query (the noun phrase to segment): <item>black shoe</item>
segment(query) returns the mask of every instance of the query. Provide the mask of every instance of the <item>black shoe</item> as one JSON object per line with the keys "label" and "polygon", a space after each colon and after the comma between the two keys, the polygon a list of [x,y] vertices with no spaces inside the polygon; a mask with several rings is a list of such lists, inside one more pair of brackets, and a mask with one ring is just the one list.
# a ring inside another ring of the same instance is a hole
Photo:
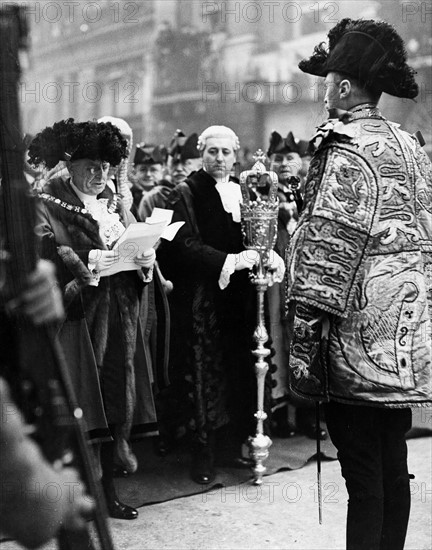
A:
{"label": "black shoe", "polygon": [[118,519],[127,520],[132,520],[138,518],[138,511],[135,509],[127,505],[122,503],[118,500],[113,500],[115,501],[108,502],[107,505],[108,512],[110,517]]}
{"label": "black shoe", "polygon": [[155,452],[157,456],[164,457],[168,455],[170,453],[172,449],[172,445],[166,437],[159,436],[154,439],[154,452]]}
{"label": "black shoe", "polygon": [[288,419],[288,406],[284,405],[273,412],[271,418],[271,433],[274,437],[283,438],[290,438],[295,436],[297,432],[295,427]]}
{"label": "black shoe", "polygon": [[216,472],[214,468],[214,460],[212,450],[207,446],[203,446],[194,451],[192,456],[191,471],[191,479],[196,483],[204,485],[212,483],[216,477]]}
{"label": "black shoe", "polygon": [[113,468],[113,477],[118,478],[126,478],[130,475],[128,471],[121,466],[117,465],[116,464]]}
{"label": "black shoe", "polygon": [[[315,440],[317,437],[317,428],[315,423],[311,423],[305,425],[300,428],[298,430],[309,438]],[[326,430],[320,427],[319,431],[318,432],[318,437],[320,441],[326,440],[328,436]]]}
{"label": "black shoe", "polygon": [[271,435],[275,437],[282,438],[290,438],[294,437],[297,433],[296,428],[292,424],[287,421],[286,423],[272,423],[271,431]]}
{"label": "black shoe", "polygon": [[253,467],[254,461],[249,457],[244,457],[242,454],[242,445],[237,441],[232,441],[227,444],[227,440],[225,440],[225,446],[223,443],[217,446],[217,450],[215,454],[215,465],[224,468],[246,469]]}

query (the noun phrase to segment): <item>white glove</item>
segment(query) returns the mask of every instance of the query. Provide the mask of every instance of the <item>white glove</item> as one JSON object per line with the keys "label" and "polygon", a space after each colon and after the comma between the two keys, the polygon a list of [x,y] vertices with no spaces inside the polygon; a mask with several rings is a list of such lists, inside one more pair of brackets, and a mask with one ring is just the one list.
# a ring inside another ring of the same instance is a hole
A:
{"label": "white glove", "polygon": [[156,258],[156,254],[155,250],[152,248],[143,253],[139,254],[135,257],[134,261],[137,266],[141,268],[150,268],[154,265]]}
{"label": "white glove", "polygon": [[260,259],[260,253],[256,250],[246,250],[235,255],[235,271],[246,269],[252,269],[254,265],[258,263]]}
{"label": "white glove", "polygon": [[283,281],[285,272],[285,262],[274,250],[270,251],[269,260],[267,267],[269,271],[270,277],[270,287],[275,283],[279,283]]}
{"label": "white glove", "polygon": [[94,249],[89,252],[89,268],[98,272],[100,272],[110,267],[115,263],[119,261],[119,255],[118,251],[102,250],[98,249]]}

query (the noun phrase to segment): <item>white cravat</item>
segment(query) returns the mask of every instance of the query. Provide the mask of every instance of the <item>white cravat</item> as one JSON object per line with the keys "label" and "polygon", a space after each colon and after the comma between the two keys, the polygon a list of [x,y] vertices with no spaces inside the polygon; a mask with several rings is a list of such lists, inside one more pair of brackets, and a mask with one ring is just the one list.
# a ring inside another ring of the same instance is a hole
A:
{"label": "white cravat", "polygon": [[108,212],[108,199],[97,199],[97,197],[93,195],[88,195],[80,191],[71,181],[71,186],[77,195],[91,215],[98,223],[100,236],[105,245],[109,247],[118,239],[125,230],[124,226],[121,222],[118,214],[113,212]]}
{"label": "white cravat", "polygon": [[[103,243],[108,247],[117,241],[125,230],[125,226],[121,223],[119,215],[108,211],[108,199],[98,199],[93,195],[87,195],[81,191],[70,181],[72,188],[93,218],[98,222],[99,230],[99,234]],[[100,275],[94,271],[96,263],[89,257],[88,269],[93,273],[93,279],[89,286],[99,286]]]}
{"label": "white cravat", "polygon": [[229,180],[225,181],[219,182],[214,186],[218,192],[220,196],[223,207],[226,212],[231,214],[234,222],[239,223],[241,220],[240,205],[242,202],[242,196],[240,186],[232,181]]}

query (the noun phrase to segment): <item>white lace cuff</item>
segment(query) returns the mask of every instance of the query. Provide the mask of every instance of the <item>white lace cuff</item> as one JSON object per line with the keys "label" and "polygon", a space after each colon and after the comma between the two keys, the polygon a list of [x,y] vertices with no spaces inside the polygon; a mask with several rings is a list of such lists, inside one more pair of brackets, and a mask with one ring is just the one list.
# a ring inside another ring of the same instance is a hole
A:
{"label": "white lace cuff", "polygon": [[137,270],[140,277],[144,283],[150,283],[153,279],[154,265],[149,268],[145,268]]}
{"label": "white lace cuff", "polygon": [[96,264],[91,262],[89,262],[88,266],[87,266],[92,276],[92,280],[90,281],[89,286],[97,286],[99,285],[100,277],[100,272],[95,269],[96,268]]}
{"label": "white lace cuff", "polygon": [[88,264],[87,266],[92,276],[92,279],[88,286],[97,286],[99,285],[100,277],[100,272],[96,270],[97,262],[96,262],[94,257],[97,253],[97,251],[93,250],[92,249],[89,253],[88,260]]}

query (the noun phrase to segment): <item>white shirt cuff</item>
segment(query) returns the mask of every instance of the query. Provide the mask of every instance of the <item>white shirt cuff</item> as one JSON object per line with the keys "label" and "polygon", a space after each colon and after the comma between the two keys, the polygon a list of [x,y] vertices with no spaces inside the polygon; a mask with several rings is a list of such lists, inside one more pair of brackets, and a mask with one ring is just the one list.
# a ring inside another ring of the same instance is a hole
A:
{"label": "white shirt cuff", "polygon": [[228,286],[230,281],[230,277],[235,270],[235,263],[236,254],[228,254],[223,266],[221,272],[218,283],[221,290],[224,290]]}

